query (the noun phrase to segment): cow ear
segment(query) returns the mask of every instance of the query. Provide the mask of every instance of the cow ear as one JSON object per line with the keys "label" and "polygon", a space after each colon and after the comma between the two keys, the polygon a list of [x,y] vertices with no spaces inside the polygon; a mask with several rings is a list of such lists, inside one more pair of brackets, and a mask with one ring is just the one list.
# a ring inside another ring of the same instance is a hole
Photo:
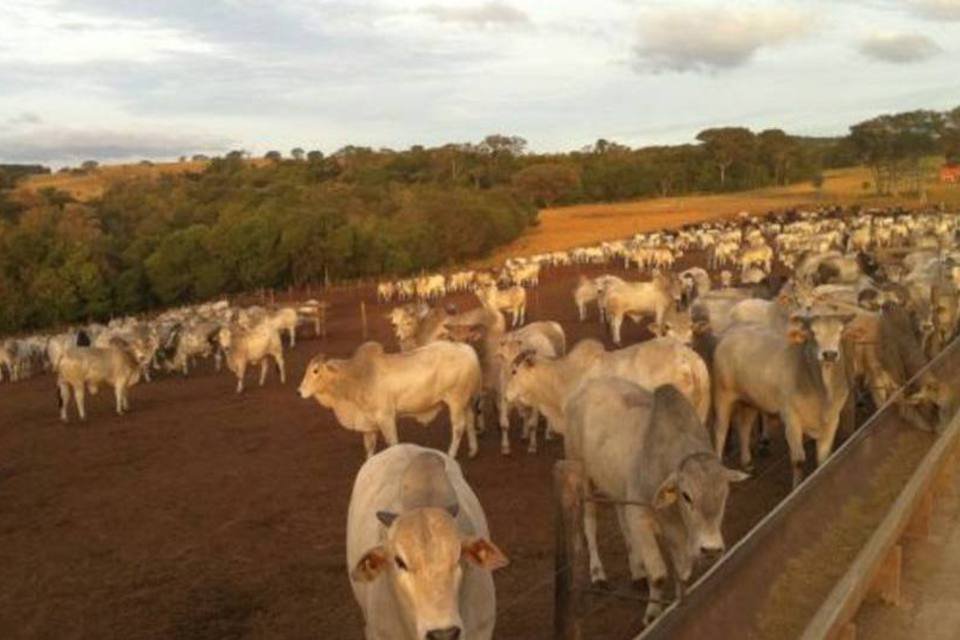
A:
{"label": "cow ear", "polygon": [[377,519],[386,527],[390,527],[396,519],[398,515],[392,512],[386,511],[378,511],[376,514]]}
{"label": "cow ear", "polygon": [[379,576],[387,565],[387,554],[385,549],[381,546],[376,546],[365,553],[351,572],[351,577],[354,582],[362,583],[371,582]]}
{"label": "cow ear", "polygon": [[730,483],[738,483],[750,478],[750,475],[742,471],[730,469],[725,467],[724,470],[724,478]]}
{"label": "cow ear", "polygon": [[654,497],[654,509],[663,509],[676,502],[678,491],[676,473],[671,473],[661,484],[658,488]]}
{"label": "cow ear", "polygon": [[509,560],[497,546],[485,538],[464,538],[461,542],[462,557],[469,562],[479,567],[492,571],[505,567],[509,564]]}

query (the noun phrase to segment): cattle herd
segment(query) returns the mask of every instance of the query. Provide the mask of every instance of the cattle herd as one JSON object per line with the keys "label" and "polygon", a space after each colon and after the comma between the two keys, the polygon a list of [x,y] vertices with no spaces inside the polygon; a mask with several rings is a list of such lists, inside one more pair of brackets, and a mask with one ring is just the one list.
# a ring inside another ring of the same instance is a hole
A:
{"label": "cattle herd", "polygon": [[[529,452],[536,452],[542,423],[544,439],[563,437],[565,457],[583,464],[589,489],[614,502],[633,580],[646,582],[651,594],[645,620],[658,616],[668,575],[685,582],[698,562],[723,551],[722,521],[730,484],[743,480],[752,469],[753,453],[783,433],[793,467],[794,487],[802,480],[806,439],[815,442],[816,464],[825,462],[851,415],[892,402],[916,428],[936,430],[954,414],[957,393],[926,364],[956,336],[960,314],[960,214],[937,211],[820,209],[695,224],[574,250],[511,260],[498,271],[464,271],[379,283],[376,295],[394,329],[398,352],[372,341],[359,345],[349,358],[313,357],[303,374],[297,393],[331,410],[344,428],[361,433],[367,459],[357,475],[347,517],[347,567],[356,599],[364,615],[366,637],[435,640],[492,638],[496,608],[491,571],[506,565],[507,557],[490,538],[483,508],[455,460],[465,435],[468,456],[478,454],[477,436],[496,422],[503,455],[511,455],[511,421],[515,414]],[[236,307],[225,301],[172,309],[151,318],[124,318],[58,333],[0,340],[0,376],[14,381],[49,370],[55,375],[61,419],[68,421],[71,394],[80,418],[86,419],[85,394],[105,385],[114,388],[117,414],[128,411],[130,388],[158,373],[185,375],[202,359],[211,359],[218,372],[225,363],[243,393],[246,368],[259,363],[261,386],[272,363],[285,383],[284,338],[293,346],[299,324],[311,322],[319,335],[323,303],[312,300],[280,308]],[[596,320],[608,327],[613,350],[590,338],[570,346],[559,322],[526,319],[527,299],[545,269],[590,264],[592,273],[611,263],[637,269],[636,281],[611,274],[580,278],[571,294],[581,322]],[[428,425],[446,407],[452,434],[447,454],[399,441],[398,419],[406,417]],[[591,581],[607,579],[598,549],[596,502],[586,502],[584,517]],[[629,319],[650,332],[650,339],[621,347],[623,322]],[[463,310],[446,303],[448,293],[474,292],[479,306]],[[674,264],[686,254],[700,265],[680,270]],[[388,448],[376,454],[381,436]]]}

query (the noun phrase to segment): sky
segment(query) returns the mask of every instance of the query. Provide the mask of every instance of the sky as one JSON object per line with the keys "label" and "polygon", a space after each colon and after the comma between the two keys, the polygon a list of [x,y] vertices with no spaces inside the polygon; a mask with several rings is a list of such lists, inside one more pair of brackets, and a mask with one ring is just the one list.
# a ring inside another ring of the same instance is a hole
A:
{"label": "sky", "polygon": [[689,142],[704,127],[739,124],[757,130],[775,126],[802,135],[842,135],[850,124],[881,113],[919,108],[945,109],[960,105],[960,0],[776,0],[745,2],[662,0],[71,0],[20,0],[0,2],[0,162],[38,162],[60,167],[90,159],[114,162],[246,149],[255,155],[298,147],[332,152],[346,144],[392,148],[476,141],[493,132],[525,137],[531,150],[543,152],[578,149],[602,137],[633,146]]}

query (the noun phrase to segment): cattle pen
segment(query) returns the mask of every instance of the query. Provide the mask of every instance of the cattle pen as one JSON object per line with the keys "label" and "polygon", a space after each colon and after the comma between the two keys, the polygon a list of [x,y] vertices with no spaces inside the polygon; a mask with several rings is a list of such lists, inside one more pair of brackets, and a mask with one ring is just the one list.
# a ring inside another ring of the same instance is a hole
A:
{"label": "cattle pen", "polygon": [[[677,589],[677,597],[657,620],[635,638],[641,640],[712,637],[833,639],[854,640],[857,636],[854,618],[866,597],[877,597],[886,604],[898,605],[904,541],[927,536],[935,495],[946,487],[960,457],[960,416],[955,415],[939,433],[919,431],[900,415],[896,401],[920,375],[921,371],[863,424],[828,460],[757,524],[687,590]],[[647,603],[639,594],[605,593],[589,587],[582,524],[583,502],[597,498],[585,494],[582,465],[562,460],[556,464],[554,478],[557,525],[555,636],[558,640],[580,640],[588,597],[617,597]],[[960,379],[960,341],[955,340],[927,365],[955,385]]]}

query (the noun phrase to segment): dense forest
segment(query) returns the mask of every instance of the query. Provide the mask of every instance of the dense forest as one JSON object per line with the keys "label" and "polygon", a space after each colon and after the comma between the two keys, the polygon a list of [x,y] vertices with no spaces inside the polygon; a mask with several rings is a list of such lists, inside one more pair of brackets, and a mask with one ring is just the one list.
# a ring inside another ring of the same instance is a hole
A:
{"label": "dense forest", "polygon": [[[695,144],[634,148],[602,139],[585,149],[563,154],[529,153],[522,138],[494,134],[477,143],[398,151],[347,146],[330,155],[296,148],[286,156],[274,150],[255,163],[241,150],[208,160],[204,170],[115,183],[96,201],[76,202],[67,194],[49,189],[27,195],[8,188],[24,175],[44,168],[0,166],[0,215],[0,333],[123,314],[261,288],[438,269],[485,254],[516,237],[536,221],[538,207],[703,192],[731,191],[817,179],[823,169],[867,162],[889,181],[908,172],[919,149],[959,157],[960,108],[948,113],[926,112],[885,116],[854,126],[845,138],[804,138],[773,129],[757,133],[736,126],[700,131]],[[97,171],[96,161],[70,171]]]}

